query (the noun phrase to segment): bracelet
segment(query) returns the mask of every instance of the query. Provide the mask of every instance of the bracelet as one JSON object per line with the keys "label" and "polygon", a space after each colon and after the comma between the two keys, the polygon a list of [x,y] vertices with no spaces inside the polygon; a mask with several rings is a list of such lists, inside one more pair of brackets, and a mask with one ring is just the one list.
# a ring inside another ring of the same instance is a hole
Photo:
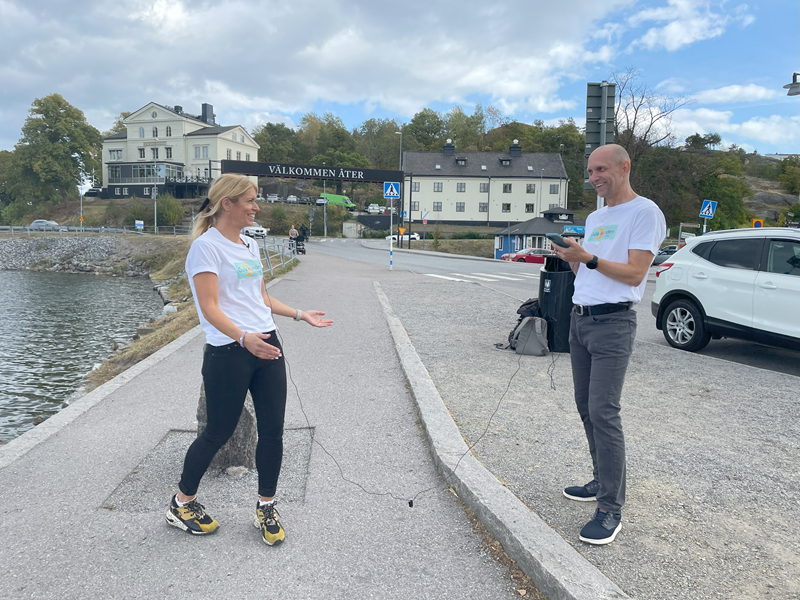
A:
{"label": "bracelet", "polygon": [[244,341],[246,333],[247,332],[243,332],[239,340],[239,342],[240,346],[244,348]]}
{"label": "bracelet", "polygon": [[300,321],[302,318],[302,312],[300,309],[296,309],[297,313],[295,317],[294,318],[295,321]]}

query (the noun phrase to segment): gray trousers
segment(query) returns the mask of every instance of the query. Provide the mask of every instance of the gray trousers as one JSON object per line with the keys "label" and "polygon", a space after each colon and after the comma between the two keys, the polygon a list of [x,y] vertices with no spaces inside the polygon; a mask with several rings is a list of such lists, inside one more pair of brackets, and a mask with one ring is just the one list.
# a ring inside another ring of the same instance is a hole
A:
{"label": "gray trousers", "polygon": [[626,479],[626,465],[625,446],[620,411],[620,398],[637,328],[636,314],[634,310],[622,311],[599,316],[577,315],[574,308],[571,316],[570,349],[576,405],[583,423],[593,464],[593,477],[601,484],[597,496],[598,508],[612,512],[619,512],[625,501]]}

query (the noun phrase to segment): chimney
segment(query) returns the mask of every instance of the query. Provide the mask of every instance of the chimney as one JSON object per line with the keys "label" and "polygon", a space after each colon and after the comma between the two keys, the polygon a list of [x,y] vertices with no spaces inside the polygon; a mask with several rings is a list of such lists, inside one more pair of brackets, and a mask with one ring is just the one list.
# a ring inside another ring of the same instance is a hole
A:
{"label": "chimney", "polygon": [[202,109],[201,120],[206,123],[211,125],[215,125],[215,115],[213,112],[213,105],[202,103]]}
{"label": "chimney", "polygon": [[520,157],[522,153],[521,151],[521,147],[516,139],[515,139],[512,144],[509,148],[509,152],[510,156],[515,157]]}
{"label": "chimney", "polygon": [[455,147],[452,143],[452,139],[447,139],[445,144],[443,148],[443,155],[446,156],[454,156],[455,152]]}
{"label": "chimney", "polygon": [[181,114],[183,111],[182,106],[178,105],[175,105],[174,108],[174,112]]}

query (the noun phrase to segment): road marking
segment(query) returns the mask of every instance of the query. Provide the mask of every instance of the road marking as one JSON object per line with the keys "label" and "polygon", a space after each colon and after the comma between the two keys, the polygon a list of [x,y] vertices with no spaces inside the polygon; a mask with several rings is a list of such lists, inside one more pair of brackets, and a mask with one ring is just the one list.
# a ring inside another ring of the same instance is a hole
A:
{"label": "road marking", "polygon": [[496,279],[489,278],[487,277],[483,277],[458,273],[451,273],[460,277],[466,277],[472,279],[476,279],[482,281],[495,282],[498,280]]}
{"label": "road marking", "polygon": [[524,281],[524,279],[522,278],[506,276],[506,275],[491,274],[477,273],[476,275],[486,276],[499,279],[513,281]]}
{"label": "road marking", "polygon": [[422,275],[439,278],[451,281],[454,281],[469,282],[469,281],[462,279],[455,278],[442,275],[434,274],[424,274]]}
{"label": "road marking", "polygon": [[507,273],[503,275],[508,275],[510,276],[528,278],[534,279],[538,279],[541,277],[537,274],[518,273],[512,274],[507,274]]}

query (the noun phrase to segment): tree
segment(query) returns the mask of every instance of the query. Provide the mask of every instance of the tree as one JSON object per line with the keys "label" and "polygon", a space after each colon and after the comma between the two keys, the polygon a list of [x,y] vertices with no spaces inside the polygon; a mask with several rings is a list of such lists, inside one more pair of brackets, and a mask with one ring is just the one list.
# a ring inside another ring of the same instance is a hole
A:
{"label": "tree", "polygon": [[415,114],[405,129],[421,148],[425,150],[434,150],[436,146],[441,144],[444,132],[444,121],[440,114],[428,108],[426,108]]}
{"label": "tree", "polygon": [[800,193],[800,159],[796,156],[790,156],[781,161],[780,166],[780,172],[778,180],[783,188],[790,194],[797,195]]}
{"label": "tree", "polygon": [[616,86],[615,123],[615,142],[623,146],[628,151],[633,167],[649,148],[665,143],[669,146],[675,138],[671,128],[671,120],[675,111],[691,104],[693,100],[680,96],[672,97],[655,92],[643,81],[639,70],[629,66],[624,72],[613,72],[610,78]]}
{"label": "tree", "polygon": [[184,209],[180,202],[170,194],[163,194],[158,196],[157,205],[158,224],[163,225],[173,226],[178,225],[185,215]]}
{"label": "tree", "polygon": [[[356,152],[341,152],[330,148],[326,153],[315,156],[311,159],[310,164],[317,165],[323,165],[350,168],[370,168],[370,164],[367,158]],[[342,194],[342,181],[336,181],[336,194]]]}
{"label": "tree", "polygon": [[88,124],[82,111],[72,106],[60,95],[54,93],[34,101],[22,129],[22,136],[15,148],[15,160],[19,166],[22,177],[35,187],[39,188],[44,196],[59,194],[65,206],[69,206],[69,193],[75,193],[79,184],[101,166],[102,137],[97,129]]}
{"label": "tree", "polygon": [[[366,157],[375,168],[396,170],[399,166],[401,138],[403,150],[414,150],[420,148],[416,141],[407,131],[407,127],[401,127],[394,119],[379,119],[371,118],[364,122],[353,134],[357,152]],[[403,132],[402,138],[397,134],[398,130]]]}
{"label": "tree", "polygon": [[252,135],[253,139],[260,145],[258,156],[259,161],[286,163],[298,162],[297,157],[297,140],[295,132],[284,124],[267,123],[253,128]]}
{"label": "tree", "polygon": [[102,137],[105,138],[109,136],[126,130],[126,127],[123,120],[133,113],[129,111],[122,111],[115,119],[110,129],[102,133]]}
{"label": "tree", "polygon": [[703,136],[698,133],[693,134],[685,139],[687,149],[696,150],[701,150],[708,149],[709,146],[714,147],[718,146],[721,142],[721,137],[718,133],[712,132]]}

